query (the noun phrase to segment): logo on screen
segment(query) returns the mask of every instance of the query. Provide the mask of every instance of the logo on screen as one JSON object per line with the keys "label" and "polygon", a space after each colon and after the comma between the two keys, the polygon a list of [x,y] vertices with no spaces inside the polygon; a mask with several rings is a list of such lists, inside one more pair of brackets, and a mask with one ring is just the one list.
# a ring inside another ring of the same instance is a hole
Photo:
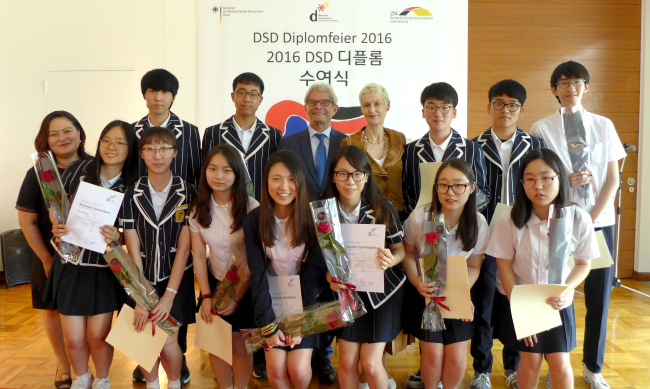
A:
{"label": "logo on screen", "polygon": [[433,20],[433,16],[430,11],[424,8],[420,7],[410,7],[400,11],[390,11],[390,23],[407,23],[412,20],[415,21],[429,20]]}
{"label": "logo on screen", "polygon": [[432,14],[427,10],[421,7],[409,7],[404,10],[398,15],[402,16],[432,16]]}
{"label": "logo on screen", "polygon": [[[264,122],[270,126],[277,128],[285,135],[289,135],[293,133],[301,131],[307,128],[309,123],[309,119],[303,104],[290,100],[284,100],[273,105],[267,112]],[[346,134],[351,134],[359,131],[366,123],[359,105],[352,107],[339,107],[339,109],[332,119],[332,128]]]}
{"label": "logo on screen", "polygon": [[338,20],[333,19],[330,15],[325,13],[325,10],[331,6],[330,2],[326,1],[323,3],[319,3],[317,6],[315,11],[309,15],[309,20],[313,22],[337,22]]}

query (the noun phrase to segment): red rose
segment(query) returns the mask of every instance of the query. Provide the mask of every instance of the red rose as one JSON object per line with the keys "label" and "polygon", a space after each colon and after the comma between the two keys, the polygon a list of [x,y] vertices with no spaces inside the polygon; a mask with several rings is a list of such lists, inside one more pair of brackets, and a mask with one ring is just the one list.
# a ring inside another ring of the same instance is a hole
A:
{"label": "red rose", "polygon": [[440,233],[438,232],[428,232],[430,233],[426,233],[426,238],[429,244],[435,244],[439,242]]}
{"label": "red rose", "polygon": [[51,170],[47,170],[43,172],[40,175],[41,180],[45,181],[46,182],[51,182],[53,179],[52,171]]}
{"label": "red rose", "polygon": [[225,279],[231,282],[237,282],[239,281],[236,270],[229,270],[226,274]]}
{"label": "red rose", "polygon": [[111,269],[115,274],[119,274],[123,269],[123,267],[121,263],[116,261],[117,262],[112,263],[111,268]]}
{"label": "red rose", "polygon": [[317,230],[322,234],[327,234],[331,232],[332,230],[332,226],[331,222],[323,222],[319,224]]}
{"label": "red rose", "polygon": [[327,316],[327,321],[330,328],[334,329],[339,319],[339,317],[336,311],[332,311],[332,313]]}

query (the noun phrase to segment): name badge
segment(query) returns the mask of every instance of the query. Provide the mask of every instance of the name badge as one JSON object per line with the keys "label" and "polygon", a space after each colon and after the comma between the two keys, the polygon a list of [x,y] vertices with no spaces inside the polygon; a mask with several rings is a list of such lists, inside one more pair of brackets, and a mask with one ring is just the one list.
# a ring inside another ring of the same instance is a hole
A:
{"label": "name badge", "polygon": [[299,275],[293,276],[284,276],[268,277],[269,292],[272,300],[272,307],[277,319],[288,315],[302,312],[303,309]]}

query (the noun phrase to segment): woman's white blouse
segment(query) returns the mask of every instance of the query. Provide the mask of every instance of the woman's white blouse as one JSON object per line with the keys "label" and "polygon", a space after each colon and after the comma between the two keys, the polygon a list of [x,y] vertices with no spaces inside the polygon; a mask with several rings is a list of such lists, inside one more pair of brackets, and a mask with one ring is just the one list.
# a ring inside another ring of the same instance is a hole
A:
{"label": "woman's white blouse", "polygon": [[279,219],[275,216],[275,245],[272,247],[266,247],[266,254],[271,262],[271,269],[275,276],[282,276],[299,275],[302,257],[305,247],[305,243],[295,247],[291,247],[291,234],[287,233],[286,227],[288,218],[284,219]]}
{"label": "woman's white blouse", "polygon": [[[212,221],[208,228],[201,227],[193,213],[189,220],[189,225],[192,232],[199,233],[209,248],[210,254],[209,267],[212,274],[215,278],[221,281],[227,272],[227,267],[233,255],[238,258],[245,258],[245,246],[244,242],[243,227],[237,231],[232,232],[231,226],[233,222],[232,213],[232,201],[225,205],[220,205],[215,202],[211,195],[210,208],[210,213]],[[260,204],[253,198],[249,196],[249,201],[248,210],[254,209]]]}
{"label": "woman's white blouse", "polygon": [[[431,204],[426,204],[415,208],[404,224],[405,242],[415,246],[414,257],[417,259],[432,252],[432,247],[426,240],[426,233],[424,216]],[[472,250],[466,251],[462,251],[462,243],[460,239],[456,237],[458,225],[454,226],[449,232],[449,238],[447,244],[447,255],[462,255],[467,259],[474,254],[484,254],[490,239],[490,231],[486,220],[482,214],[477,213],[478,225],[479,226],[477,243]],[[441,267],[436,282],[446,282],[446,258],[441,263]]]}
{"label": "woman's white blouse", "polygon": [[[500,217],[494,230],[486,252],[487,254],[497,258],[512,260],[512,268],[517,285],[528,284],[548,284],[549,247],[549,233],[547,221],[542,221],[533,213],[527,224],[521,229],[517,228],[511,218],[511,212],[504,212]],[[588,260],[598,258],[600,254],[591,217],[588,213],[576,207],[582,215],[579,227],[572,230],[570,251],[575,259]],[[562,272],[562,282],[564,283],[571,271],[567,263]],[[564,308],[572,303],[573,291],[567,296]],[[498,282],[497,287],[500,293],[505,294],[502,284]]]}

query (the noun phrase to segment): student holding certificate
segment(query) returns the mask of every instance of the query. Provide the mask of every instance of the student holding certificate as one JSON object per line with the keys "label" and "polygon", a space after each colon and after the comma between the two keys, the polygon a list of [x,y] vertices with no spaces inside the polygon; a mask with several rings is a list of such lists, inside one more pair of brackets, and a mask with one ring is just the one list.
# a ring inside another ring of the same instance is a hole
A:
{"label": "student holding certificate", "polygon": [[[126,243],[129,253],[142,272],[147,281],[151,283],[160,297],[160,301],[152,311],[148,312],[138,304],[130,303],[135,306],[135,327],[138,332],[143,330],[147,321],[151,320],[155,324],[171,316],[185,326],[195,322],[195,310],[194,279],[190,249],[190,234],[186,217],[188,206],[195,194],[195,188],[170,171],[170,166],[177,153],[176,139],[170,129],[159,127],[150,127],[142,133],[140,139],[140,154],[147,166],[147,174],[128,187],[124,198],[122,218]],[[168,388],[181,389],[180,379],[183,356],[178,341],[178,335],[170,335],[166,340],[159,359],[150,372],[142,371],[145,377],[147,389],[159,389],[158,376],[159,362],[163,365],[168,377]]]}
{"label": "student holding certificate", "polygon": [[415,208],[405,223],[404,228],[405,233],[404,244],[406,253],[403,265],[409,280],[420,295],[407,295],[404,301],[412,301],[411,305],[405,309],[405,333],[413,335],[420,340],[421,352],[421,374],[426,388],[435,388],[441,380],[444,388],[456,388],[463,378],[466,368],[468,344],[473,334],[473,320],[444,319],[445,329],[440,331],[422,330],[422,316],[425,306],[425,298],[433,298],[437,289],[434,284],[446,284],[446,261],[440,263],[440,270],[434,282],[426,283],[418,272],[418,261],[423,255],[432,253],[432,245],[426,243],[425,213],[443,214],[449,237],[447,243],[447,256],[456,255],[464,256],[467,261],[469,287],[475,283],[479,275],[483,258],[490,236],[489,227],[483,215],[477,212],[476,199],[476,178],[470,164],[463,160],[453,158],[443,162],[436,174],[432,192],[432,202]]}
{"label": "student holding certificate", "polygon": [[306,389],[312,378],[311,361],[312,349],[318,346],[318,338],[316,334],[303,337],[292,338],[283,334],[275,320],[280,318],[273,309],[269,283],[271,277],[299,275],[300,279],[302,304],[304,308],[317,302],[316,298],[324,283],[325,265],[320,248],[317,242],[308,197],[304,170],[298,157],[289,150],[281,150],[273,154],[268,160],[263,173],[261,205],[247,215],[244,226],[244,237],[246,245],[246,253],[251,274],[251,286],[256,327],[260,327],[270,349],[266,354],[267,371],[269,380],[273,388],[289,388],[292,384],[298,389]]}
{"label": "student holding certificate", "polygon": [[[386,224],[385,247],[377,248],[377,260],[384,273],[384,293],[359,292],[368,313],[355,321],[353,325],[343,328],[339,334],[340,350],[340,358],[338,374],[340,387],[344,389],[356,389],[359,385],[358,364],[361,363],[367,376],[369,388],[382,389],[388,387],[388,376],[382,362],[382,357],[387,342],[392,342],[402,329],[400,315],[402,305],[403,287],[406,277],[400,263],[404,257],[403,232],[397,212],[391,203],[383,197],[374,181],[371,163],[363,150],[355,145],[340,147],[333,156],[323,198],[335,197],[339,205],[339,217],[342,223],[355,224]],[[331,276],[328,271],[327,276],[332,290],[345,289],[345,286],[331,281]]]}
{"label": "student holding certificate", "polygon": [[[60,314],[67,353],[76,375],[73,384],[75,388],[91,388],[91,375],[88,364],[91,354],[96,370],[96,375],[92,384],[93,388],[109,388],[108,375],[113,356],[113,347],[104,340],[110,331],[114,311],[119,310],[125,299],[124,291],[103,257],[103,253],[82,249],[79,264],[64,263],[55,255],[47,285],[46,296],[47,301],[51,301]],[[107,125],[100,135],[95,158],[88,161],[76,161],[69,165],[62,178],[65,190],[73,198],[81,181],[123,193],[128,185],[138,178],[137,163],[137,140],[133,127],[126,122],[115,120]],[[122,241],[122,235],[115,226],[104,225],[100,229],[107,243]],[[58,242],[62,236],[69,234],[68,226],[54,222],[52,231]]]}
{"label": "student holding certificate", "polygon": [[[238,150],[227,144],[222,144],[211,149],[206,156],[199,181],[197,196],[190,209],[189,223],[196,278],[199,284],[201,294],[199,301],[201,318],[207,323],[213,323],[213,302],[212,296],[218,282],[222,282],[231,272],[239,281],[233,299],[228,300],[230,304],[216,313],[232,326],[233,362],[231,366],[213,354],[209,355],[212,370],[221,388],[245,389],[252,374],[253,356],[247,353],[241,329],[253,328],[253,309],[250,288],[250,280],[246,257],[243,228],[245,218],[249,210],[258,206],[258,202],[248,195],[245,166]],[[243,262],[236,270],[228,267],[233,256]],[[210,250],[210,261],[206,262],[206,244]]]}

